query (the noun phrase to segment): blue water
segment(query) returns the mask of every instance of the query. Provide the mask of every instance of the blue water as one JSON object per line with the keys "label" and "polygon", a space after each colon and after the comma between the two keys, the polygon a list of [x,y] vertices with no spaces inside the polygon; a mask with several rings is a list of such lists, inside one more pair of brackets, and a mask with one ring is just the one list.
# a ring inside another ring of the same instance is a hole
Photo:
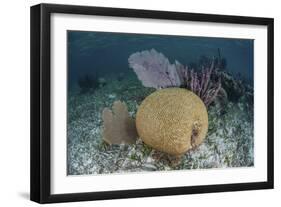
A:
{"label": "blue water", "polygon": [[242,79],[252,84],[253,80],[253,56],[254,40],[248,39],[237,39],[221,38],[199,37],[156,35],[100,32],[68,31],[68,86],[71,88],[76,85],[79,78],[85,75],[97,75],[100,77],[105,77],[112,74],[125,73],[132,70],[128,65],[128,57],[133,53],[138,51],[154,49],[164,54],[172,64],[176,60],[185,65],[189,65],[193,66],[199,63],[200,57],[205,56],[209,58],[221,56],[225,60],[226,64],[224,70],[230,73],[234,76]]}

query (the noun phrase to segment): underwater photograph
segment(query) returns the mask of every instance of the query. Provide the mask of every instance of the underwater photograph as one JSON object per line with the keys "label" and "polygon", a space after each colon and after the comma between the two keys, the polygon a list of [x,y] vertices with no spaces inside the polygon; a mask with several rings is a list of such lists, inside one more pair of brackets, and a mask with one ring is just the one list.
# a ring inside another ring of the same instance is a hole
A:
{"label": "underwater photograph", "polygon": [[92,175],[103,174],[181,170],[197,170],[250,167],[254,167],[254,39],[244,39],[146,34],[81,31],[67,30],[67,175]]}

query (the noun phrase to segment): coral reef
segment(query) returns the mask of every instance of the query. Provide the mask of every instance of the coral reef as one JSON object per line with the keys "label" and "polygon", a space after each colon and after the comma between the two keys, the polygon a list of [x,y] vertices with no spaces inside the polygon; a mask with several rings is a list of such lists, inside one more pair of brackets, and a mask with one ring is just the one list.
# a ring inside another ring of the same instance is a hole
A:
{"label": "coral reef", "polygon": [[122,72],[120,72],[117,77],[117,80],[120,81],[124,80],[125,76],[126,75]]}
{"label": "coral reef", "polygon": [[78,85],[80,89],[80,93],[86,93],[90,91],[91,90],[95,90],[99,85],[98,77],[95,75],[91,75],[87,74],[83,76],[81,76],[78,80]]}
{"label": "coral reef", "polygon": [[207,133],[208,127],[208,116],[206,108],[203,102],[193,92],[186,90],[188,89],[174,88],[165,89],[159,90],[153,93],[146,98],[139,107],[136,116],[136,125],[139,136],[145,143],[153,148],[172,155],[181,155],[202,143]]}
{"label": "coral reef", "polygon": [[99,77],[98,80],[99,87],[104,87],[105,86],[107,82],[105,78],[103,77]]}
{"label": "coral reef", "polygon": [[202,57],[202,68],[201,72],[197,72],[193,69],[190,70],[187,66],[184,66],[176,60],[174,64],[170,64],[169,60],[161,53],[158,53],[156,50],[152,49],[148,51],[137,52],[131,55],[128,60],[129,61],[129,65],[134,71],[137,75],[139,79],[145,87],[152,87],[157,89],[162,88],[174,87],[178,87],[182,86],[192,91],[200,97],[207,107],[216,99],[218,95],[224,95],[226,94],[221,85],[221,80],[218,73],[215,70],[215,58],[211,61],[206,56]]}
{"label": "coral reef", "polygon": [[141,52],[137,52],[131,55],[128,60],[130,66],[134,71],[137,75],[139,79],[145,87],[152,87],[157,89],[161,88],[165,88],[174,86],[180,86],[181,84],[180,78],[177,72],[175,64],[170,64],[169,60],[161,53],[157,52],[154,48],[149,51],[146,50]]}
{"label": "coral reef", "polygon": [[112,112],[109,108],[105,107],[102,113],[103,125],[103,140],[109,144],[120,144],[124,143],[127,144],[131,144],[135,143],[137,136],[136,128],[135,126],[135,122],[129,115],[127,107],[125,103],[120,101],[114,101],[112,108]]}
{"label": "coral reef", "polygon": [[228,99],[233,102],[237,102],[241,96],[242,97],[245,94],[247,94],[249,99],[253,98],[253,89],[248,87],[240,80],[235,79],[232,75],[226,72],[222,71],[220,74],[222,86],[224,88],[228,95]]}
{"label": "coral reef", "polygon": [[[175,166],[171,165],[167,159],[159,159],[155,157],[158,153],[161,156],[166,156],[166,153],[161,154],[144,143],[141,139],[137,139],[135,144],[131,144],[109,145],[105,144],[102,138],[102,112],[105,107],[111,108],[115,100],[121,100],[126,103],[131,116],[136,114],[137,109],[145,97],[154,92],[154,88],[143,87],[141,82],[137,81],[136,75],[132,72],[127,74],[125,79],[121,82],[116,79],[107,79],[108,84],[101,88],[98,88],[91,93],[79,94],[79,91],[70,91],[68,95],[67,144],[67,175],[79,175],[139,172],[198,169],[240,167],[250,167],[254,165],[254,143],[253,134],[254,130],[253,115],[251,111],[253,108],[252,102],[248,102],[248,95],[244,94],[235,102],[226,102],[223,108],[219,107],[217,101],[208,107],[209,127],[207,136],[202,144],[184,154],[181,158],[180,163]],[[116,94],[114,99],[109,98],[109,94]],[[224,113],[217,112],[222,109]],[[249,89],[245,91],[253,91]]]}

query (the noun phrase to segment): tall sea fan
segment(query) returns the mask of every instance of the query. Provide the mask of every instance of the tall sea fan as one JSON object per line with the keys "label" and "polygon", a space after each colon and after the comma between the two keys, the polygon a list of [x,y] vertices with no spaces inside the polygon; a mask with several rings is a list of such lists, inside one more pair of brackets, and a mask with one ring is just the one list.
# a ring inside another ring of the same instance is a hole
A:
{"label": "tall sea fan", "polygon": [[[147,50],[140,52],[133,53],[128,59],[129,65],[134,71],[137,75],[139,79],[145,87],[152,87],[158,89],[172,87],[184,87],[192,91],[200,97],[207,107],[215,100],[215,98],[220,94],[226,94],[221,85],[221,80],[218,74],[219,73],[215,73],[214,62],[208,67],[202,68],[201,72],[195,72],[192,68],[191,70],[177,61],[172,65],[167,58],[163,54],[158,52],[154,48],[149,51]],[[211,76],[216,76],[215,78]]]}
{"label": "tall sea fan", "polygon": [[171,87],[178,87],[181,85],[181,81],[176,69],[176,64],[170,64],[169,60],[161,53],[158,53],[154,48],[149,51],[145,50],[145,51],[133,53],[128,59],[129,65],[134,71],[137,75],[139,79],[145,87],[152,87],[157,89]]}

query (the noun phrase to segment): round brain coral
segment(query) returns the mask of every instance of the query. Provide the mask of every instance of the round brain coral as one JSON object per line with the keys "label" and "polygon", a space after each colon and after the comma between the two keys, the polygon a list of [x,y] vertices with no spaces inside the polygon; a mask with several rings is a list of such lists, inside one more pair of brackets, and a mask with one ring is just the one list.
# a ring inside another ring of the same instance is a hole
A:
{"label": "round brain coral", "polygon": [[182,155],[190,149],[202,143],[208,131],[208,116],[206,108],[204,104],[200,98],[192,92],[188,90],[179,88],[168,88],[159,90],[146,97],[139,107],[136,116],[136,126],[139,136],[145,143],[153,148],[175,156]]}

